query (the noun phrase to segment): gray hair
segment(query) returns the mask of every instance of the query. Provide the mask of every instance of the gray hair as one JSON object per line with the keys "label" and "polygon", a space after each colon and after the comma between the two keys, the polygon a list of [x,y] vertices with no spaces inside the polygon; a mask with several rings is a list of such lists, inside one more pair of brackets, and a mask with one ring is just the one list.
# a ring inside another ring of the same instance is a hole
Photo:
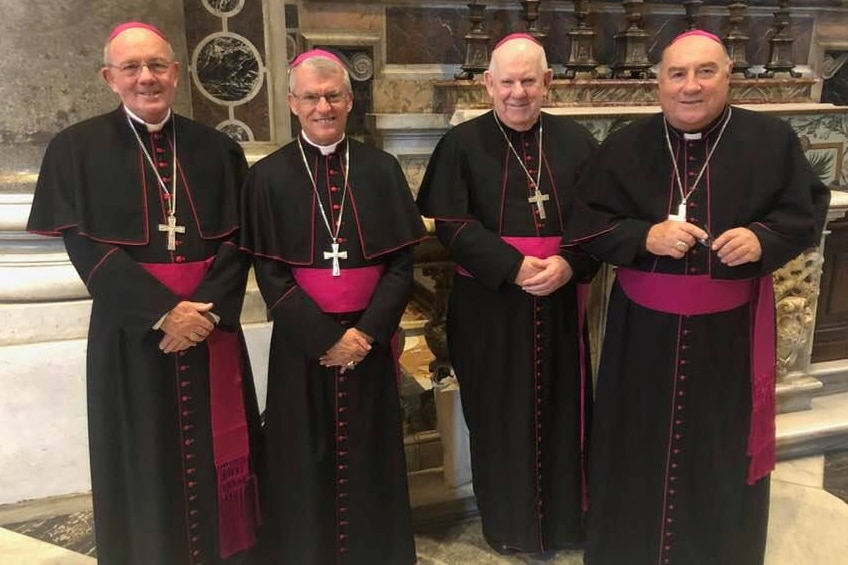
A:
{"label": "gray hair", "polygon": [[[315,56],[307,59],[298,65],[299,68],[305,66],[315,71],[320,77],[329,77],[341,70],[343,77],[343,83],[348,92],[352,92],[352,87],[349,73],[345,67],[332,60],[325,57]],[[297,67],[288,69],[288,92],[294,94],[296,87],[295,73],[293,72]]]}

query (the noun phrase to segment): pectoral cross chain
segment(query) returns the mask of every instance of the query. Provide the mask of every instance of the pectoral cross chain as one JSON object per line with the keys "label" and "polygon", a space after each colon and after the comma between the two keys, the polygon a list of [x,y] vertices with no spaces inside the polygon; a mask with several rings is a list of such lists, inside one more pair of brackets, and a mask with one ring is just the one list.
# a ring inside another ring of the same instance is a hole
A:
{"label": "pectoral cross chain", "polygon": [[331,245],[332,251],[326,251],[323,253],[324,259],[332,259],[332,276],[336,277],[340,276],[340,267],[339,260],[342,259],[347,260],[347,251],[339,251],[339,243],[333,242]]}
{"label": "pectoral cross chain", "polygon": [[174,215],[169,215],[167,218],[167,224],[159,224],[158,228],[160,232],[168,232],[167,237],[167,249],[173,252],[176,248],[176,243],[175,234],[178,233],[182,234],[185,233],[185,226],[180,226],[176,225],[176,219]]}
{"label": "pectoral cross chain", "polygon": [[541,192],[537,186],[534,191],[533,196],[528,198],[528,203],[536,205],[540,219],[546,219],[546,214],[544,204],[544,202],[549,200],[549,195]]}

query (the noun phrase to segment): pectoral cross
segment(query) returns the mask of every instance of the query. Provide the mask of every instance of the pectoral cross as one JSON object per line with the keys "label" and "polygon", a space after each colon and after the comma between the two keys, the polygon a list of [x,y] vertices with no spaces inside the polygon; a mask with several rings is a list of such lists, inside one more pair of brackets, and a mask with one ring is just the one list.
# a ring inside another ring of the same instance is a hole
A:
{"label": "pectoral cross", "polygon": [[168,232],[167,241],[167,250],[172,251],[176,249],[175,233],[185,233],[185,227],[176,225],[176,219],[173,214],[169,214],[167,218],[167,224],[159,224],[157,229],[161,232]]}
{"label": "pectoral cross", "polygon": [[336,277],[340,276],[340,268],[339,259],[347,259],[347,251],[339,251],[339,245],[336,241],[331,244],[332,251],[330,252],[326,251],[323,253],[324,259],[332,259],[332,276]]}
{"label": "pectoral cross", "polygon": [[534,187],[534,195],[528,198],[528,203],[535,204],[537,208],[540,219],[546,219],[546,214],[544,204],[544,202],[549,200],[549,195],[541,193],[538,187]]}

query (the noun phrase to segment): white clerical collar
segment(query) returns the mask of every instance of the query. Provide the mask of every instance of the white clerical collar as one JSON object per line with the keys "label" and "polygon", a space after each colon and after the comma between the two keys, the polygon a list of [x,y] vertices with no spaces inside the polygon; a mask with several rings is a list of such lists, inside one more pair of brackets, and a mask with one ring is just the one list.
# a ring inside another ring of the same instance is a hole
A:
{"label": "white clerical collar", "polygon": [[148,132],[156,132],[162,130],[166,122],[170,119],[171,115],[171,111],[169,108],[165,118],[161,122],[153,124],[148,123],[139,117],[135,114],[128,108],[124,105],[124,110],[131,119],[138,123],[143,124],[146,128]]}
{"label": "white clerical collar", "polygon": [[326,156],[334,152],[339,144],[345,139],[345,134],[336,142],[332,144],[326,145],[320,145],[314,142],[308,138],[305,132],[301,131],[301,135],[306,142],[310,145],[316,148],[320,151],[322,155]]}
{"label": "white clerical collar", "polygon": [[685,132],[684,131],[683,136],[685,140],[698,140],[702,139],[702,133],[700,132],[695,132],[689,133]]}

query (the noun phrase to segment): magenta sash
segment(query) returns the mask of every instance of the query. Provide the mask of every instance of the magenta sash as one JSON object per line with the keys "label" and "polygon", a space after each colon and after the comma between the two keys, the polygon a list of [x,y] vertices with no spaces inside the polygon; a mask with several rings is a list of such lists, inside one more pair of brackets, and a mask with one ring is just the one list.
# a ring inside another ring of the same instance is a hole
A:
{"label": "magenta sash", "polygon": [[[528,237],[501,236],[502,240],[519,251],[522,255],[536,257],[543,259],[559,253],[562,238],[560,236]],[[456,271],[460,275],[473,278],[471,274],[461,266],[457,264]]]}
{"label": "magenta sash", "polygon": [[[243,378],[238,334],[215,329],[206,340],[209,358],[210,405],[214,461],[217,478],[219,539],[221,557],[226,558],[255,544],[258,519],[258,506],[255,476],[250,470],[248,432],[243,400],[242,382]],[[140,264],[143,268],[161,282],[182,300],[189,300],[202,281],[214,259],[185,263]]]}
{"label": "magenta sash", "polygon": [[326,313],[345,313],[361,311],[367,308],[373,293],[383,273],[383,265],[376,265],[367,267],[348,269],[343,269],[340,276],[334,277],[331,269],[305,268],[292,268],[293,275],[299,287]]}
{"label": "magenta sash", "polygon": [[756,279],[736,281],[719,281],[711,279],[709,275],[693,276],[663,274],[618,268],[617,278],[625,294],[634,302],[646,308],[676,315],[700,315],[727,311],[751,302],[751,369],[752,407],[747,450],[750,460],[747,481],[752,484],[773,470],[776,459],[775,419],[776,415],[775,396],[776,358],[774,289],[771,274]]}

